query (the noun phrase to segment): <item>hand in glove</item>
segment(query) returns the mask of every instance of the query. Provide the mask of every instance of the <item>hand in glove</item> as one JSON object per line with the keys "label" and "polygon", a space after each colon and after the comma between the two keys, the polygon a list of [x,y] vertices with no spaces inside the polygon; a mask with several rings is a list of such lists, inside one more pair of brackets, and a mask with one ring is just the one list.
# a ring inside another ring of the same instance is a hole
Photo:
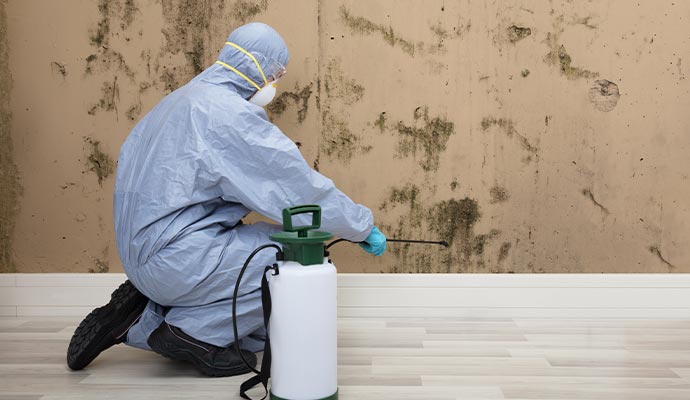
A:
{"label": "hand in glove", "polygon": [[374,227],[364,242],[359,243],[360,247],[367,252],[376,256],[381,256],[385,252],[386,248],[386,238],[380,231],[377,227]]}

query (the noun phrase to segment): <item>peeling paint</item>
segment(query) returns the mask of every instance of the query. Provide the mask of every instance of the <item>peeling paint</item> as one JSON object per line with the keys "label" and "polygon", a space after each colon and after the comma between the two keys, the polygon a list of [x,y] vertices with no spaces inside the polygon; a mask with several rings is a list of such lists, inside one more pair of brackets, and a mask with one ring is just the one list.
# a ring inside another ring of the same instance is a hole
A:
{"label": "peeling paint", "polygon": [[620,98],[619,87],[614,83],[605,79],[601,80],[596,80],[589,92],[589,96],[590,100],[594,105],[597,110],[604,112],[610,112],[615,108]]}

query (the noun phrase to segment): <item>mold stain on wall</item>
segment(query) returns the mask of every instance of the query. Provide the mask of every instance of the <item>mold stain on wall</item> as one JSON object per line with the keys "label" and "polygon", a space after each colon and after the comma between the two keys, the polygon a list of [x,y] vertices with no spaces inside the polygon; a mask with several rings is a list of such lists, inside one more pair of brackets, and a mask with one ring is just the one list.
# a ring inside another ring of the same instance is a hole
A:
{"label": "mold stain on wall", "polygon": [[360,101],[364,95],[366,89],[355,80],[346,77],[343,72],[340,59],[334,58],[329,61],[325,69],[324,84],[325,96],[319,100],[321,115],[321,138],[319,146],[319,154],[323,153],[330,158],[334,158],[347,163],[357,154],[365,154],[372,150],[372,146],[365,144],[360,136],[353,133],[347,121],[349,117],[348,106]]}
{"label": "mold stain on wall", "polygon": [[102,186],[103,181],[115,172],[115,164],[109,155],[102,151],[100,142],[87,136],[84,140],[88,147],[88,153],[87,164],[90,171],[95,173],[98,179],[98,183]]}
{"label": "mold stain on wall", "polygon": [[[449,250],[409,244],[389,244],[390,252],[396,259],[390,272],[397,273],[439,273],[480,271],[486,267],[486,250],[488,245],[502,234],[498,229],[492,229],[487,233],[475,234],[475,226],[481,217],[478,202],[474,199],[467,197],[440,201],[426,207],[422,194],[430,192],[415,184],[409,183],[401,187],[391,187],[386,198],[379,207],[380,213],[389,214],[397,212],[398,216],[393,225],[381,224],[382,229],[392,238],[422,238],[432,240],[446,240],[450,245]],[[489,257],[499,259],[502,255],[507,256],[507,249],[499,249],[498,253]]]}
{"label": "mold stain on wall", "polygon": [[266,108],[272,119],[283,114],[290,105],[297,105],[297,111],[298,123],[303,123],[306,118],[309,106],[309,100],[312,94],[313,83],[300,88],[298,83],[296,83],[294,91],[284,91],[269,104]]}
{"label": "mold stain on wall", "polygon": [[411,56],[415,56],[415,43],[401,37],[394,31],[392,26],[387,26],[383,24],[377,23],[363,17],[352,15],[349,9],[343,5],[339,8],[340,17],[343,23],[354,33],[362,35],[367,35],[378,34],[388,44],[393,47],[398,46],[404,52]]}
{"label": "mold stain on wall", "polygon": [[484,117],[481,122],[481,127],[482,131],[487,132],[493,127],[497,127],[506,134],[509,138],[516,138],[521,147],[529,154],[523,160],[526,164],[532,161],[533,156],[538,158],[539,154],[539,148],[531,143],[526,137],[517,131],[512,120],[503,118],[497,118],[489,116],[490,117]]}
{"label": "mold stain on wall", "polygon": [[548,64],[557,66],[561,74],[569,79],[573,80],[582,78],[587,79],[592,79],[598,77],[598,73],[579,67],[573,66],[573,62],[572,58],[568,53],[565,46],[560,41],[560,36],[563,31],[561,27],[564,18],[561,16],[556,19],[554,26],[554,32],[548,32],[545,42],[550,50],[544,57],[544,61]]}
{"label": "mold stain on wall", "polygon": [[9,52],[7,36],[7,17],[5,9],[6,1],[0,1],[0,189],[0,237],[0,273],[7,272],[16,272],[16,266],[12,250],[13,239],[16,217],[19,211],[19,199],[22,194],[19,171],[14,161],[13,154],[14,149],[11,131],[11,125],[12,117],[10,105],[10,94],[12,87],[12,79],[9,67]]}
{"label": "mold stain on wall", "polygon": [[454,123],[443,117],[436,116],[430,118],[428,107],[418,107],[413,114],[414,123],[411,125],[407,125],[401,121],[396,124],[395,129],[398,134],[398,145],[397,150],[399,155],[403,157],[412,156],[416,158],[418,152],[422,154],[419,162],[422,169],[427,172],[437,171],[440,163],[440,155],[446,150],[446,146],[449,139],[455,132]]}

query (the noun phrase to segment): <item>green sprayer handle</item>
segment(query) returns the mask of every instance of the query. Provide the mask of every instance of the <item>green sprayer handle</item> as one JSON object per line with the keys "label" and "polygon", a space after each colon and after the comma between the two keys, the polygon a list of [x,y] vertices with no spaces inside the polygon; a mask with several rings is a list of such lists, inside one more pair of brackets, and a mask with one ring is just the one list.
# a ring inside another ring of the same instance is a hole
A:
{"label": "green sprayer handle", "polygon": [[[321,207],[318,205],[302,205],[283,209],[283,229],[287,232],[298,232],[298,237],[307,237],[307,231],[319,228],[321,223]],[[311,225],[305,226],[293,226],[292,217],[303,213],[313,213]]]}

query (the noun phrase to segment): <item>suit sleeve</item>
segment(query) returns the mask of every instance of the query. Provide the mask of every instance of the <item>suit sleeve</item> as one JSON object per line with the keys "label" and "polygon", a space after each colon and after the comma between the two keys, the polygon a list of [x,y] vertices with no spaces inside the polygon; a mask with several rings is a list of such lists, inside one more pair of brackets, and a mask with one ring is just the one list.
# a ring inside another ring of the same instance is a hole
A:
{"label": "suit sleeve", "polygon": [[296,145],[265,117],[263,110],[255,111],[253,107],[240,112],[234,120],[211,127],[209,152],[213,160],[213,166],[225,199],[238,202],[251,210],[266,216],[277,222],[282,222],[282,210],[287,207],[308,204],[319,204],[322,209],[322,221],[321,228],[338,236],[356,242],[363,241],[373,229],[373,216],[370,209],[354,202],[334,185],[333,181],[311,168],[303,157]]}

